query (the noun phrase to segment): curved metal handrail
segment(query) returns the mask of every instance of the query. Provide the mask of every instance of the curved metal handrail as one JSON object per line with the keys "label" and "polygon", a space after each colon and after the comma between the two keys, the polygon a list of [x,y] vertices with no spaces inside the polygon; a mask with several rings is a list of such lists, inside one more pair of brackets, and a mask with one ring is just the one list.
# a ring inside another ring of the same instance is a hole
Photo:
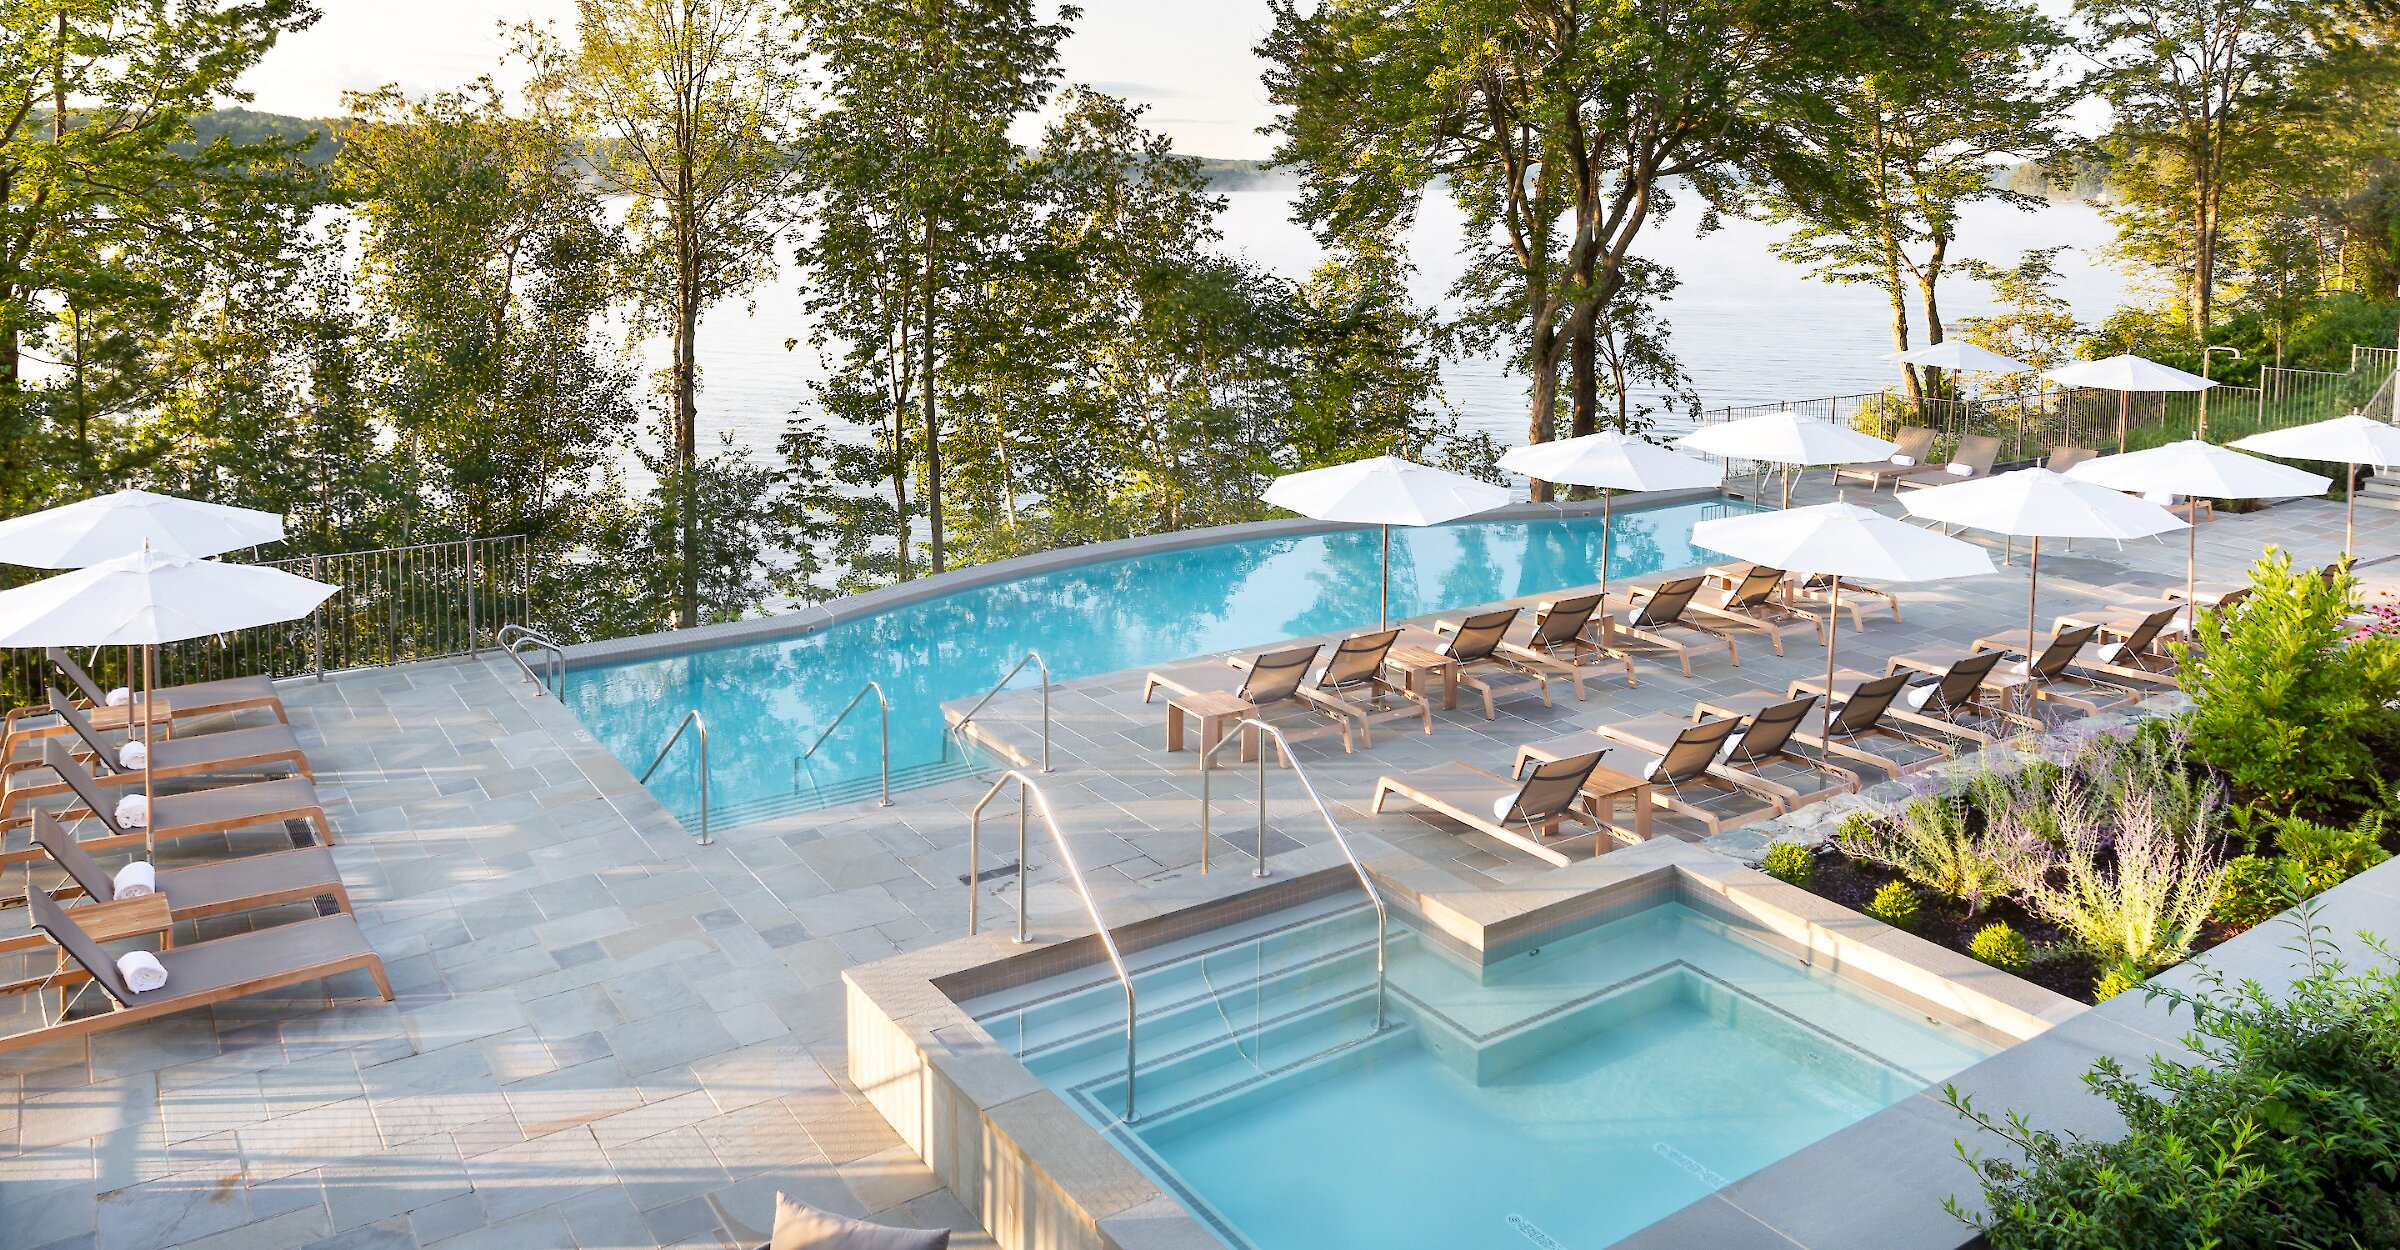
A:
{"label": "curved metal handrail", "polygon": [[[1386,974],[1385,944],[1388,915],[1385,902],[1323,798],[1293,754],[1290,741],[1280,729],[1252,716],[1234,724],[1228,733],[1205,751],[1201,759],[1201,871],[1205,874],[1209,864],[1211,762],[1217,752],[1252,728],[1273,739],[1291,770],[1357,876],[1377,916],[1376,967],[1377,975],[1376,1030],[1385,1028]],[[1258,752],[1258,816],[1253,877],[1267,877],[1264,843],[1267,810],[1266,783],[1268,752],[1262,744]]]}
{"label": "curved metal handrail", "polygon": [[969,924],[970,936],[979,930],[977,905],[981,891],[977,872],[980,820],[985,809],[1013,779],[1018,785],[1018,854],[1016,863],[1019,943],[1030,941],[1026,898],[1028,793],[1033,797],[1059,856],[1083,902],[1105,954],[1123,988],[1126,1007],[1126,1090],[1124,1122],[1136,1121],[1135,1087],[1136,1067],[1136,993],[1133,980],[1044,791],[1036,781],[1018,769],[1006,769],[971,811],[968,848]]}
{"label": "curved metal handrail", "polygon": [[881,732],[881,779],[882,791],[879,806],[892,806],[890,776],[889,722],[890,703],[878,680],[870,680],[856,692],[842,710],[799,757],[802,762],[811,758],[836,729],[870,692],[876,696],[879,705]]}
{"label": "curved metal handrail", "polygon": [[657,754],[637,782],[645,786],[689,727],[697,727],[700,804],[700,827],[697,840],[700,845],[709,845],[711,841],[709,814],[710,807],[708,731],[704,716],[697,707],[686,712]]}
{"label": "curved metal handrail", "polygon": [[[564,650],[562,645],[524,625],[511,624],[502,627],[496,636],[496,643],[523,672],[528,682],[541,686],[545,692],[553,692],[553,685],[563,686]],[[537,676],[521,653],[528,649],[537,649],[547,653],[543,676]]]}
{"label": "curved metal handrail", "polygon": [[963,734],[966,727],[984,707],[1008,685],[1030,663],[1037,665],[1042,677],[1042,757],[1040,771],[1045,774],[1052,772],[1050,753],[1050,688],[1052,679],[1046,662],[1037,650],[1029,650],[994,687],[987,691],[967,713],[949,727],[952,732]]}

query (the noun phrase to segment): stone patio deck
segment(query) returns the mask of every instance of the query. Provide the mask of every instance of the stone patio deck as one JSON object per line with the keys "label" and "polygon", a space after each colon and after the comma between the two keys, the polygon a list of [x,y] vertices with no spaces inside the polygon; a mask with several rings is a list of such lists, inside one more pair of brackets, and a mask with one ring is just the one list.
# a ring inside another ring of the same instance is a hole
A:
{"label": "stone patio deck", "polygon": [[[777,1188],[829,1209],[960,1230],[962,1247],[990,1242],[845,1079],[842,969],[963,933],[966,816],[989,779],[969,779],[832,810],[729,829],[701,848],[571,716],[500,661],[410,666],[285,687],[341,839],[335,851],[369,940],[388,962],[399,1001],[380,1003],[361,976],[0,1058],[0,1247],[606,1247],[732,1245],[708,1199],[762,1227]],[[1391,723],[1355,757],[1320,739],[1301,758],[1343,822],[1429,882],[1503,888],[1550,870],[1525,857],[1406,811],[1369,817],[1366,793],[1378,773],[1456,758],[1503,769],[1515,744],[1654,710],[1688,710],[1694,694],[1771,687],[1822,668],[1823,652],[1801,645],[1785,660],[1746,638],[1740,668],[1709,661],[1688,681],[1669,665],[1642,662],[1638,690],[1600,681],[1589,702],[1507,699],[1493,723],[1462,703],[1429,738]],[[1060,686],[1059,771],[1045,780],[1112,921],[1171,909],[1197,892],[1242,889],[1247,864],[1228,858],[1201,880],[1194,757],[1161,754],[1161,709],[1139,705],[1139,673]],[[1899,647],[1964,641],[2023,620],[2023,551],[1992,578],[1904,591],[1907,625],[1843,629],[1843,663],[1873,669]],[[2182,580],[2181,541],[2045,551],[2042,616],[2096,604],[2112,586],[2163,587]],[[2268,540],[2318,562],[2340,545],[2341,507],[2317,500],[2219,520],[2202,533],[2203,575],[2232,576]],[[1247,852],[1252,798],[1248,771],[1218,775],[1218,856]],[[1031,899],[1037,929],[1071,926],[1074,898],[1037,850]],[[1278,769],[1269,774],[1278,847],[1323,844]],[[2370,513],[2361,556],[2400,551],[2400,539]],[[981,867],[1010,862],[1014,848],[995,842]]]}

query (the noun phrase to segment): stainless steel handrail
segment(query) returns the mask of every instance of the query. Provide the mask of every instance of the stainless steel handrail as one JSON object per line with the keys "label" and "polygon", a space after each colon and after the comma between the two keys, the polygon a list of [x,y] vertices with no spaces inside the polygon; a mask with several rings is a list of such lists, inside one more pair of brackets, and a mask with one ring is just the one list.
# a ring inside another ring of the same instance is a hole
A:
{"label": "stainless steel handrail", "polygon": [[1019,942],[1029,942],[1026,892],[1028,812],[1026,801],[1029,793],[1035,801],[1061,860],[1084,903],[1095,932],[1124,991],[1126,1010],[1126,1086],[1124,1122],[1136,1121],[1135,1085],[1136,1071],[1136,993],[1133,980],[1044,791],[1033,778],[1014,768],[1005,771],[971,810],[968,849],[968,915],[970,936],[978,931],[978,902],[981,890],[977,872],[981,813],[1012,780],[1018,785],[1018,852],[1016,864]]}
{"label": "stainless steel handrail", "polygon": [[962,734],[966,727],[992,698],[998,695],[1030,663],[1038,665],[1042,678],[1042,757],[1040,771],[1046,775],[1053,771],[1051,766],[1050,697],[1051,676],[1045,660],[1038,651],[1029,650],[994,687],[987,691],[969,711],[950,727],[951,731]]}
{"label": "stainless steel handrail", "polygon": [[[1385,1028],[1386,974],[1385,944],[1388,915],[1384,901],[1323,798],[1292,752],[1290,741],[1281,730],[1256,718],[1245,718],[1203,753],[1201,761],[1201,872],[1208,872],[1211,835],[1210,779],[1214,770],[1209,766],[1218,750],[1253,729],[1272,739],[1358,878],[1377,916],[1376,968],[1377,974],[1376,1030]],[[1269,753],[1262,742],[1258,750],[1258,813],[1253,877],[1267,877],[1264,843],[1267,819],[1267,766]]]}
{"label": "stainless steel handrail", "polygon": [[697,727],[700,804],[700,827],[697,840],[700,845],[709,845],[711,841],[709,818],[710,803],[708,729],[700,710],[694,707],[686,713],[637,782],[645,785],[689,727]]}
{"label": "stainless steel handrail", "polygon": [[870,680],[856,692],[842,710],[799,758],[804,761],[812,757],[836,729],[870,692],[876,696],[879,705],[881,730],[881,779],[882,791],[879,806],[892,806],[890,777],[889,722],[890,703],[878,680]]}
{"label": "stainless steel handrail", "polygon": [[[555,693],[554,686],[563,686],[564,650],[560,644],[524,625],[511,624],[502,627],[496,637],[496,643],[523,672],[528,682],[539,685],[547,692]],[[544,676],[537,676],[521,655],[525,649],[537,649],[546,653]]]}

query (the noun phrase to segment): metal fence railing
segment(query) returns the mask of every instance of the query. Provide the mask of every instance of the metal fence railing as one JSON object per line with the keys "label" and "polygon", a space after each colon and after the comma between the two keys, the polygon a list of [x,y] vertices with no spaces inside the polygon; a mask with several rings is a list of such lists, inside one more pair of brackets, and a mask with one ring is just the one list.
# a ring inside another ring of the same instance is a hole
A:
{"label": "metal fence railing", "polygon": [[[316,611],[298,620],[160,647],[159,681],[169,685],[255,675],[286,678],[472,654],[489,647],[501,626],[531,617],[532,552],[524,535],[510,535],[255,562],[342,587]],[[42,702],[45,682],[64,685],[39,651],[11,650],[0,654],[0,693],[11,708]],[[77,649],[76,656],[104,688],[128,684],[129,658],[121,649]]]}

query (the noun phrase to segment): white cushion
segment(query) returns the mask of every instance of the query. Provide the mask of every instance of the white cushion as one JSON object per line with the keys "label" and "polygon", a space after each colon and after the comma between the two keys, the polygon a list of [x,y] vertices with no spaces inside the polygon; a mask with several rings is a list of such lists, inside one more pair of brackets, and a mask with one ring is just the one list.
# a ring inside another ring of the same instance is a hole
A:
{"label": "white cushion", "polygon": [[2161,491],[2144,491],[2141,497],[2148,502],[2162,506],[2172,506],[2178,502],[2178,497],[2173,493]]}
{"label": "white cushion", "polygon": [[1949,462],[1945,467],[1945,471],[1952,475],[1964,478],[1974,476],[1976,470],[1971,466],[1961,462]]}
{"label": "white cushion", "polygon": [[2107,643],[2098,648],[2097,655],[2103,663],[2117,663],[2128,653],[2125,645],[2121,643]]}
{"label": "white cushion", "polygon": [[1515,795],[1511,794],[1497,798],[1493,804],[1493,817],[1495,821],[1505,824],[1508,820],[1516,801]]}
{"label": "white cushion", "polygon": [[1898,466],[1906,467],[1915,466],[1918,462],[1914,456],[1896,453],[1889,458],[1891,463]]}

